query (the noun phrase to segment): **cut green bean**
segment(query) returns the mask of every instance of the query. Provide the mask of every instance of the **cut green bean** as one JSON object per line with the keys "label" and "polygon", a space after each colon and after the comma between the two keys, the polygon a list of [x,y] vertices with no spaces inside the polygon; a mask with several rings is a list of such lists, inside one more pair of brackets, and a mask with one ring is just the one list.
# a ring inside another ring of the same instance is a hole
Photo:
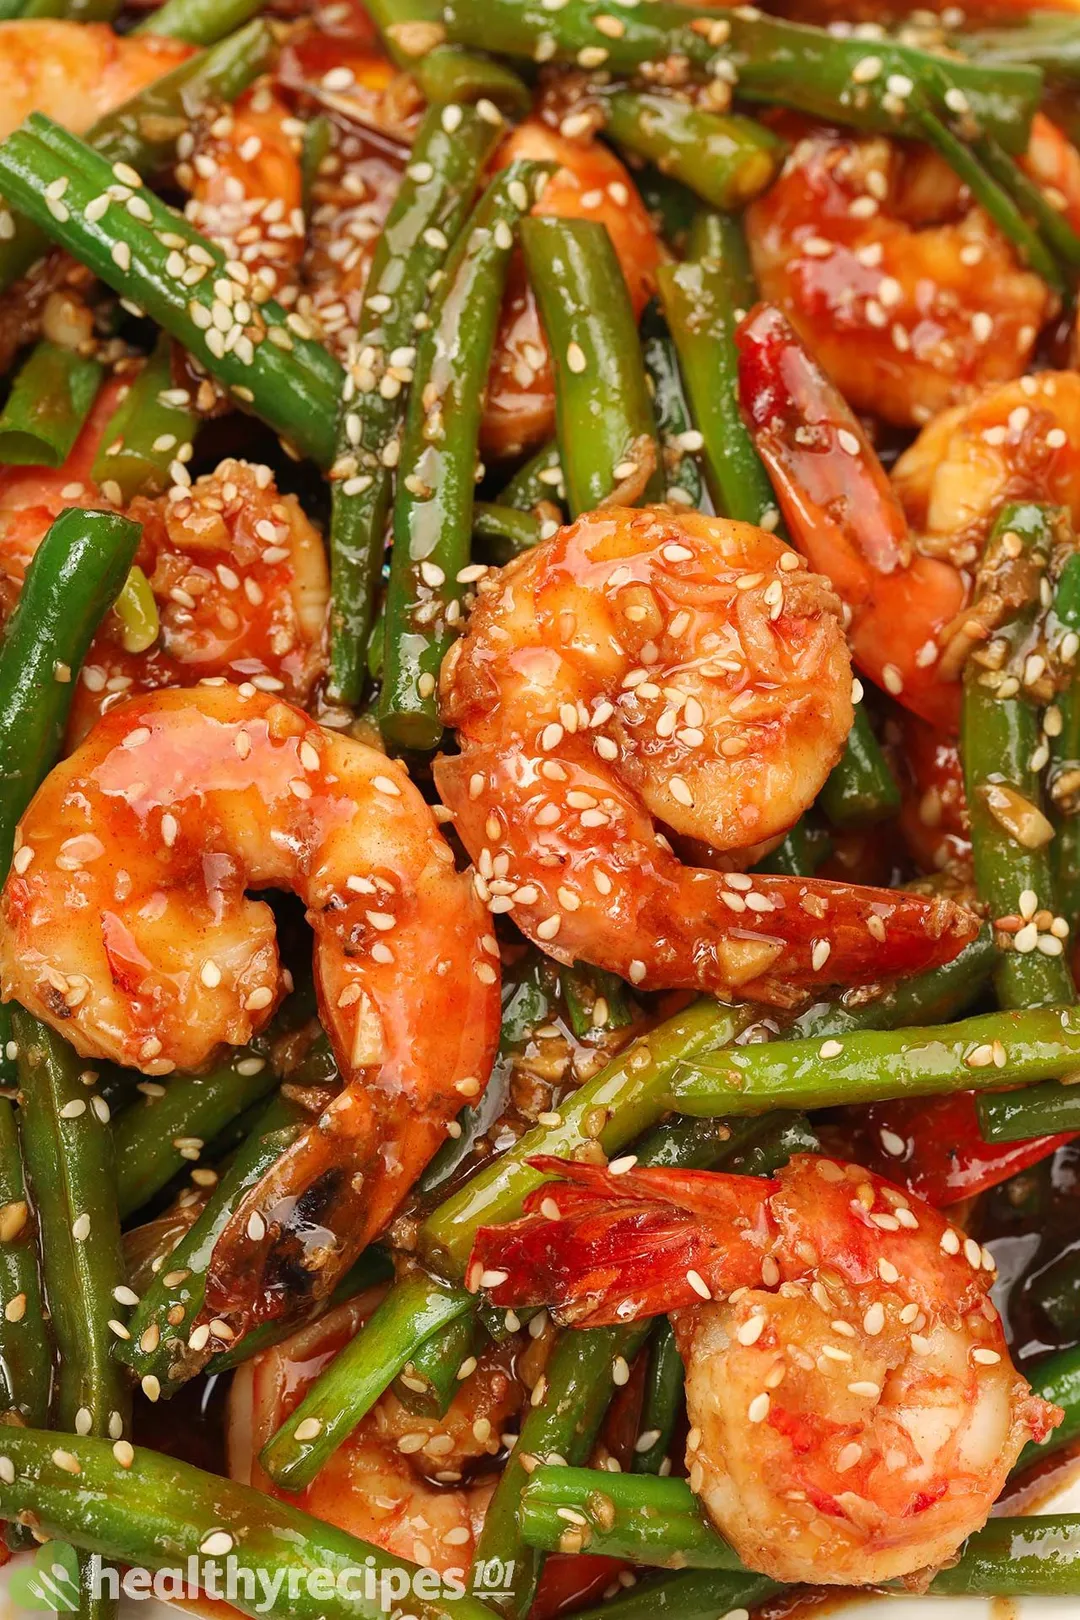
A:
{"label": "cut green bean", "polygon": [[964,32],[951,38],[950,45],[972,60],[992,66],[1009,65],[1035,66],[1043,70],[1050,81],[1072,81],[1080,77],[1080,28],[1074,15],[1050,11],[1038,11],[1024,15],[1020,25]]}
{"label": "cut green bean", "polygon": [[763,1043],[680,1063],[673,1078],[670,1107],[692,1115],[752,1114],[777,1106],[809,1109],[986,1088],[1048,1078],[1080,1066],[1080,1015],[1069,1006],[984,1014],[950,1025],[894,1031],[856,1031],[843,1040],[840,1052],[823,1060],[818,1039]]}
{"label": "cut green bean", "polygon": [[[29,1202],[13,1104],[7,1097],[0,1099],[0,1295],[2,1314],[0,1325],[0,1408],[5,1418],[38,1427],[48,1421],[52,1368],[52,1349],[46,1327],[35,1230],[29,1214]],[[11,1035],[10,1019],[5,1018],[6,1034]]]}
{"label": "cut green bean", "polygon": [[[961,745],[976,887],[989,912],[1002,953],[994,980],[1000,1005],[1009,1008],[1061,1004],[1076,994],[1062,941],[1033,921],[1040,911],[1056,912],[1049,841],[1053,830],[1041,807],[1042,791],[1037,752],[1041,734],[1036,698],[1023,685],[1033,625],[1040,610],[1040,589],[1055,541],[1055,516],[1049,508],[1029,504],[1010,504],[1003,509],[988,540],[983,567],[1012,580],[1022,568],[1024,600],[994,632],[995,644],[1006,647],[1004,667],[990,669],[975,651],[965,665]],[[996,919],[1015,917],[1018,930],[1008,933],[996,928]],[[1011,555],[1018,542],[1023,548],[1019,556]]]}
{"label": "cut green bean", "polygon": [[332,576],[331,689],[335,698],[353,708],[360,703],[365,678],[365,658],[384,557],[393,478],[389,448],[396,450],[406,396],[403,379],[412,373],[417,340],[417,318],[430,302],[432,278],[443,273],[449,244],[456,241],[500,129],[475,110],[431,108],[420,123],[408,165],[374,252],[344,394],[334,486],[330,545]]}
{"label": "cut green bean", "polygon": [[[138,188],[138,215],[108,196],[108,188],[118,184],[112,166],[94,150],[41,114],[34,114],[0,146],[0,192],[123,297],[134,300],[231,390],[236,398],[324,468],[334,460],[335,418],[343,381],[342,368],[322,346],[297,334],[276,303],[249,304],[250,271],[226,259],[224,253],[144,187]],[[213,308],[231,308],[234,322],[225,334],[214,323]],[[67,182],[62,202],[47,193],[59,178]],[[226,282],[234,289],[232,306],[225,305],[217,290]]]}
{"label": "cut green bean", "polygon": [[637,1474],[658,1474],[665,1462],[670,1460],[670,1450],[675,1427],[684,1409],[684,1368],[670,1323],[664,1318],[654,1325],[649,1346],[639,1432],[635,1443],[631,1471]]}
{"label": "cut green bean", "polygon": [[409,70],[416,79],[425,98],[432,105],[488,100],[508,113],[520,116],[528,111],[532,102],[529,88],[505,65],[480,51],[467,51],[441,43],[441,0],[368,0],[367,8],[396,66]]}
{"label": "cut green bean", "polygon": [[393,546],[387,599],[379,723],[384,740],[395,749],[432,750],[443,735],[435,692],[441,663],[457,631],[466,583],[459,577],[469,562],[482,402],[516,230],[548,175],[548,166],[516,161],[492,179],[451,249],[436,296],[430,324],[420,335],[402,438],[393,515]]}
{"label": "cut green bean", "polygon": [[424,1416],[441,1416],[445,1414],[462,1380],[476,1364],[475,1352],[483,1336],[476,1315],[470,1311],[457,1316],[443,1326],[419,1347],[394,1381],[394,1392],[407,1410]]}
{"label": "cut green bean", "polygon": [[611,1030],[626,1027],[633,1022],[634,1013],[628,986],[618,976],[586,963],[575,963],[573,967],[561,969],[560,980],[570,1026],[575,1036],[582,1039],[601,1030]]}
{"label": "cut green bean", "polygon": [[[170,468],[180,452],[192,444],[199,420],[194,410],[161,398],[171,386],[171,342],[163,337],[142,369],[133,377],[126,392],[104,430],[91,475],[95,483],[112,497],[118,492],[117,504],[128,504],[136,495],[157,496],[172,483]],[[116,492],[107,488],[110,483],[116,485]]]}
{"label": "cut green bean", "polygon": [[198,46],[211,46],[258,15],[265,8],[266,0],[165,0],[164,4],[148,15],[132,32],[170,37]]}
{"label": "cut green bean", "polygon": [[[961,92],[974,120],[1011,152],[1024,152],[1041,91],[1041,71],[1023,64],[977,65],[875,37],[873,55],[880,66],[873,80],[860,85],[858,68],[867,55],[867,41],[856,32],[841,37],[828,30],[789,22],[752,10],[713,11],[656,0],[644,8],[614,0],[572,0],[553,11],[537,0],[451,0],[442,13],[450,41],[512,57],[581,63],[580,52],[595,53],[595,65],[618,77],[635,77],[643,67],[662,76],[673,58],[703,78],[721,72],[738,86],[739,98],[787,105],[826,121],[896,135],[919,136],[910,90],[899,96],[895,86],[907,83],[937,106],[945,106],[948,92]],[[424,43],[418,36],[414,51],[421,56]],[[606,19],[614,18],[621,27],[612,29]]]}
{"label": "cut green bean", "polygon": [[1080,238],[1061,209],[1051,202],[1040,186],[992,138],[984,137],[974,143],[974,153],[984,169],[1030,220],[1038,233],[1072,280],[1080,270]]}
{"label": "cut green bean", "polygon": [[544,535],[545,524],[529,512],[498,504],[476,502],[473,511],[473,536],[479,555],[489,564],[503,566],[515,557],[539,544]]}
{"label": "cut green bean", "polygon": [[818,804],[833,825],[840,828],[869,826],[895,815],[900,807],[900,791],[874,733],[862,703],[856,705],[854,722],[848,736],[844,754],[829,776],[819,795]]}
{"label": "cut green bean", "polygon": [[654,301],[644,311],[640,330],[643,358],[650,387],[654,414],[661,442],[664,479],[664,497],[670,503],[696,510],[702,507],[703,484],[700,466],[694,450],[700,438],[694,426],[684,388],[675,346],[665,320]]}
{"label": "cut green bean", "polygon": [[[115,1166],[111,1133],[82,1080],[83,1066],[70,1046],[18,1006],[12,1013],[12,1030],[18,1047],[19,1091],[18,1129],[39,1236],[44,1282],[57,1358],[53,1411],[55,1425],[70,1434],[90,1434],[119,1440],[130,1427],[130,1385],[111,1353],[117,1293],[126,1283],[115,1188]],[[80,1616],[103,1617],[115,1614],[115,1605],[94,1590],[102,1569],[96,1551],[80,1554]]]}
{"label": "cut green bean", "polygon": [[54,18],[83,23],[110,22],[121,8],[122,0],[26,0],[20,14],[22,18]]}
{"label": "cut green bean", "polygon": [[622,89],[605,98],[606,132],[616,145],[655,164],[662,173],[674,177],[710,205],[723,210],[738,209],[766,188],[776,173],[785,151],[784,142],[767,127],[741,115],[717,115],[677,95]]}
{"label": "cut green bean", "polygon": [[[212,48],[185,61],[96,122],[85,138],[109,163],[125,162],[142,175],[152,175],[174,161],[176,138],[187,128],[190,120],[208,100],[232,101],[267,66],[275,46],[274,36],[266,23],[256,20]],[[49,247],[49,234],[17,212],[0,244],[0,292],[8,290]]]}
{"label": "cut green bean", "polygon": [[1050,1081],[1016,1091],[987,1093],[978,1097],[976,1105],[981,1133],[987,1142],[995,1143],[1026,1140],[1039,1136],[1080,1131],[1080,1085]]}
{"label": "cut green bean", "polygon": [[529,458],[499,493],[498,504],[530,513],[542,503],[562,506],[565,502],[565,484],[558,442],[552,440]]}
{"label": "cut green bean", "polygon": [[593,221],[543,217],[524,220],[521,233],[530,282],[536,296],[553,361],[559,448],[571,516],[593,509],[614,497],[629,506],[662,489],[659,443],[636,324],[625,280],[606,228]]}
{"label": "cut green bean", "polygon": [[1061,727],[1053,726],[1047,740],[1050,753],[1047,788],[1055,831],[1051,852],[1056,899],[1073,937],[1080,920],[1080,659],[1080,553],[1067,559],[1056,585],[1053,608],[1057,632],[1055,654],[1066,675],[1055,706]]}
{"label": "cut green bean", "polygon": [[66,460],[90,411],[104,372],[98,361],[46,340],[40,340],[17,374],[0,417],[0,464],[60,467]]}
{"label": "cut green bean", "polygon": [[575,1620],[669,1620],[715,1620],[741,1610],[752,1611],[784,1589],[766,1577],[750,1573],[686,1570],[640,1579],[613,1597],[605,1599],[600,1607],[576,1611]]}
{"label": "cut green bean", "polygon": [[278,1082],[265,1053],[252,1047],[235,1049],[226,1062],[204,1075],[173,1075],[164,1083],[162,1095],[145,1095],[128,1106],[114,1121],[117,1174],[117,1194],[121,1217],[125,1219],[149,1202],[185,1166],[198,1159],[205,1145],[242,1112],[267,1094]]}
{"label": "cut green bean", "polygon": [[386,1296],[363,1330],[334,1360],[262,1450],[260,1461],[270,1476],[282,1489],[299,1490],[305,1487],[427,1339],[456,1318],[472,1311],[476,1300],[462,1289],[444,1288],[421,1272],[404,1278]]}
{"label": "cut green bean", "polygon": [[[226,1588],[228,1556],[253,1578],[236,1580],[230,1603],[259,1620],[380,1620],[399,1607],[408,1593],[408,1611],[422,1620],[491,1620],[491,1611],[469,1594],[443,1598],[423,1594],[441,1589],[438,1579],[413,1582],[418,1570],[413,1565],[265,1493],[146,1448],[114,1447],[109,1440],[73,1439],[67,1452],[57,1452],[55,1433],[13,1428],[4,1438],[4,1454],[11,1460],[13,1480],[0,1479],[0,1512],[6,1519],[29,1511],[44,1531],[139,1571],[215,1567],[219,1591]],[[135,1591],[145,1598],[146,1583]]]}
{"label": "cut green bean", "polygon": [[1062,1423],[1052,1431],[1044,1443],[1027,1442],[1014,1468],[1014,1476],[1045,1457],[1070,1446],[1080,1435],[1080,1347],[1074,1347],[1041,1360],[1031,1369],[1025,1369],[1033,1394],[1062,1408],[1065,1415]]}

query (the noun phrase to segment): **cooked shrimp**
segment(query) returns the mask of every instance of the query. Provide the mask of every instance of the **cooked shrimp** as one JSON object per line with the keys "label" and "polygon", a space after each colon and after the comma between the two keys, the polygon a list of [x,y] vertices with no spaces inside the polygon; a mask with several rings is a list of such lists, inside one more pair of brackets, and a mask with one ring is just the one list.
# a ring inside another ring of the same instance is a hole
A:
{"label": "cooked shrimp", "polygon": [[[852,407],[902,425],[919,424],[988,383],[1020,376],[1030,359],[1038,332],[1055,307],[1046,283],[1019,264],[1013,250],[982,211],[971,206],[954,174],[927,149],[791,120],[796,144],[778,180],[747,209],[747,237],[762,298],[781,308]],[[1045,165],[1050,126],[1045,121],[1034,155]]]}
{"label": "cooked shrimp", "polygon": [[464,634],[443,663],[441,688],[444,719],[457,730],[462,754],[435,762],[436,783],[479,870],[478,886],[494,912],[508,912],[526,935],[560,962],[585,959],[650,988],[684,987],[788,1001],[822,984],[864,982],[949,959],[974,930],[974,919],[953,906],[884,891],[771,877],[754,879],[682,865],[661,829],[721,852],[744,851],[788,828],[813,800],[843,747],[852,719],[850,668],[837,599],[776,537],[744,524],[692,514],[611,508],[584,517],[512,563],[483,590]]}
{"label": "cooked shrimp", "polygon": [[[326,732],[299,710],[249,684],[236,688],[223,683],[136,698],[105,715],[80,747],[48,776],[19,825],[17,854],[0,902],[0,986],[88,1055],[158,1074],[201,1068],[222,1044],[243,1044],[265,1025],[287,985],[277,954],[273,913],[245,891],[283,886],[304,900],[315,936],[315,971],[321,1014],[345,1083],[339,1095],[239,1205],[215,1252],[208,1298],[217,1313],[279,1315],[301,1275],[320,1296],[387,1219],[445,1136],[447,1123],[487,1082],[499,1028],[499,955],[483,909],[404,768],[352,739]],[[296,1256],[281,1297],[261,1299],[266,1273],[295,1239],[292,1218],[322,1231],[322,1243]]]}
{"label": "cooked shrimp", "polygon": [[[128,511],[143,527],[136,562],[146,575],[158,606],[159,636],[149,649],[129,651],[124,627],[115,615],[107,617],[84,664],[74,704],[69,735],[78,742],[101,713],[127,696],[164,687],[190,686],[209,676],[249,681],[305,703],[324,668],[329,579],[323,542],[293,496],[277,492],[268,467],[229,459],[184,491],[180,485],[159,498],[136,497]],[[103,436],[125,386],[118,378],[104,387],[63,469],[15,468],[0,470],[0,608],[6,613],[14,603],[29,561],[54,518],[69,505],[110,507],[108,479],[100,491],[90,475]]]}
{"label": "cooked shrimp", "polygon": [[489,1349],[459,1389],[443,1418],[424,1418],[411,1414],[387,1391],[301,1494],[278,1492],[255,1460],[261,1447],[288,1417],[324,1366],[371,1314],[382,1290],[364,1294],[239,1368],[229,1395],[229,1473],[387,1551],[441,1573],[468,1568],[497,1474],[487,1471],[473,1478],[477,1463],[487,1469],[502,1447],[502,1434],[523,1403],[525,1392],[511,1370],[511,1349]]}
{"label": "cooked shrimp", "polygon": [[469,1268],[473,1287],[487,1271],[507,1277],[488,1291],[496,1304],[554,1304],[561,1320],[592,1327],[670,1311],[686,1369],[689,1483],[745,1563],[779,1580],[853,1585],[889,1581],[947,1561],[986,1519],[1024,1443],[1046,1436],[1064,1414],[1032,1393],[1010,1362],[1002,1323],[990,1298],[993,1260],[929,1206],[858,1166],[798,1156],[772,1180],[688,1171],[633,1169],[624,1174],[543,1157],[535,1167],[566,1177],[531,1194],[525,1219],[479,1232]]}
{"label": "cooked shrimp", "polygon": [[264,284],[270,295],[287,304],[296,297],[295,274],[303,252],[305,235],[300,158],[303,125],[291,116],[287,105],[266,85],[260,84],[241,95],[230,109],[216,112],[211,121],[181,140],[180,150],[184,161],[177,176],[192,192],[184,211],[192,223]]}
{"label": "cooked shrimp", "polygon": [[175,39],[144,34],[117,35],[106,23],[85,23],[43,18],[0,22],[0,139],[5,139],[33,112],[43,112],[78,134],[194,53],[192,46]]}
{"label": "cooked shrimp", "polygon": [[[533,210],[535,214],[595,220],[606,226],[626,280],[635,315],[639,315],[655,288],[655,273],[662,251],[651,221],[630,174],[616,156],[599,141],[570,139],[533,117],[515,128],[498,150],[500,167],[522,158],[559,164]],[[490,370],[481,440],[483,452],[495,458],[509,457],[538,444],[554,432],[555,404],[550,359],[535,299],[527,280],[521,255],[515,256]]]}

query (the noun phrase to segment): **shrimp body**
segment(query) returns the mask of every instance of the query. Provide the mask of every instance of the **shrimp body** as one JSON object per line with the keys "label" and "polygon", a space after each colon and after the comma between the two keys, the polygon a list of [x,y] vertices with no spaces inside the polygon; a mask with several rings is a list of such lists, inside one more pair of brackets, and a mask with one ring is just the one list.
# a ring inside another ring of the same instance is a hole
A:
{"label": "shrimp body", "polygon": [[246,891],[282,887],[304,900],[315,937],[314,965],[321,1015],[345,1084],[334,1100],[239,1206],[215,1253],[211,1293],[218,1311],[254,1310],[264,1271],[303,1190],[329,1207],[327,1248],[306,1266],[314,1292],[323,1292],[386,1220],[443,1138],[447,1123],[487,1081],[499,1025],[498,956],[485,913],[404,768],[354,740],[327,732],[298,710],[254,687],[219,684],[137,698],[106,714],[78,749],[49,775],[19,824],[17,854],[0,902],[0,986],[86,1054],[158,1074],[201,1068],[224,1043],[241,1045],[266,1024],[287,985],[278,957],[272,911]]}
{"label": "shrimp body", "polygon": [[691,514],[612,508],[585,516],[510,565],[482,591],[466,631],[444,662],[441,689],[444,718],[457,729],[462,754],[436,762],[436,783],[478,868],[480,889],[495,912],[508,912],[529,938],[560,961],[589,960],[651,988],[688,987],[788,1001],[812,983],[863,981],[951,957],[974,923],[955,908],[894,893],[821,883],[726,875],[681,864],[665,833],[724,853],[746,851],[783,831],[810,805],[841,750],[852,719],[850,666],[835,595],[773,536],[747,525]]}
{"label": "shrimp body", "polygon": [[484,1269],[508,1274],[489,1294],[497,1304],[548,1303],[564,1321],[590,1327],[670,1310],[686,1371],[689,1483],[745,1563],[779,1580],[853,1584],[886,1582],[945,1562],[985,1519],[1024,1443],[1046,1436],[1063,1414],[1032,1394],[1009,1360],[1002,1324],[990,1297],[993,1261],[928,1205],[857,1165],[798,1156],[771,1181],[699,1172],[633,1169],[624,1175],[558,1160],[538,1159],[535,1167],[567,1177],[532,1194],[522,1221],[480,1231],[469,1267],[474,1284]]}
{"label": "shrimp body", "polygon": [[[852,407],[901,425],[920,424],[987,384],[1019,376],[1030,359],[1038,332],[1052,311],[1053,298],[1042,279],[1020,266],[1011,247],[980,209],[961,209],[962,188],[941,161],[921,148],[909,149],[881,137],[866,137],[792,121],[798,139],[779,179],[747,209],[748,240],[761,297],[781,308]],[[1048,163],[1046,131],[1034,152],[1041,176]]]}
{"label": "shrimp body", "polygon": [[[499,147],[498,162],[502,168],[516,160],[529,159],[558,165],[533,210],[534,214],[595,220],[607,228],[626,281],[636,318],[655,289],[655,274],[662,252],[649,215],[627,168],[600,142],[569,139],[534,117],[519,125]],[[534,295],[528,282],[520,254],[513,262],[490,371],[482,431],[482,450],[492,457],[510,457],[538,444],[555,432],[555,401],[551,362]]]}
{"label": "shrimp body", "polygon": [[144,34],[118,35],[106,23],[85,23],[43,18],[0,22],[0,139],[5,139],[33,112],[45,113],[79,135],[95,122],[193,54],[193,46],[171,38]]}

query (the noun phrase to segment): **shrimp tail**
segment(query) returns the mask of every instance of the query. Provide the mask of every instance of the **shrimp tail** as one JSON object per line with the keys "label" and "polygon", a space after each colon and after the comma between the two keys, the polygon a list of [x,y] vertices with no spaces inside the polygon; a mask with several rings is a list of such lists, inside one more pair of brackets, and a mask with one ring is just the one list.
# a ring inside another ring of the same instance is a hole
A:
{"label": "shrimp tail", "polygon": [[[600,774],[583,753],[564,752],[561,762],[563,802],[572,807],[576,792],[604,802],[609,825],[617,831],[618,865],[604,895],[590,881],[578,883],[579,905],[563,914],[557,936],[550,933],[550,917],[560,911],[560,895],[569,878],[596,868],[595,837],[568,808],[554,821],[546,812],[555,795],[543,757],[476,744],[466,754],[436,761],[435,781],[473,858],[503,857],[515,892],[513,918],[519,928],[557,961],[593,961],[648,989],[693,988],[722,996],[737,995],[792,1006],[831,983],[864,984],[924,971],[948,961],[978,932],[978,918],[952,901],[820,880],[726,874],[685,866],[657,840],[650,816],[630,792]],[[499,805],[499,838],[491,837],[491,806]]]}
{"label": "shrimp tail", "polygon": [[496,1306],[548,1305],[558,1321],[580,1327],[618,1324],[692,1305],[715,1293],[760,1283],[762,1255],[771,1233],[766,1202],[780,1183],[759,1178],[657,1168],[633,1169],[623,1173],[548,1156],[530,1158],[532,1167],[563,1179],[546,1183],[527,1197],[524,1217],[506,1225],[478,1230],[467,1274],[468,1287],[483,1288]]}
{"label": "shrimp tail", "polygon": [[856,663],[870,678],[932,724],[954,733],[958,729],[960,693],[956,680],[945,681],[937,669],[939,637],[965,606],[970,591],[967,577],[949,563],[913,552],[902,507],[857,418],[778,308],[760,303],[746,316],[735,335],[740,354],[739,385],[741,407],[757,449],[768,470],[796,546],[815,569],[828,577],[851,611],[850,642]]}

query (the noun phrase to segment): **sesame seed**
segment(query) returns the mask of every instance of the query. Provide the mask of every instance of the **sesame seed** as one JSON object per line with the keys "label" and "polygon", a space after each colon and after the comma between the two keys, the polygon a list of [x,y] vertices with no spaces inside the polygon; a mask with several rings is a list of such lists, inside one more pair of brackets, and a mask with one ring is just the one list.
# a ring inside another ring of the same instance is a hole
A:
{"label": "sesame seed", "polygon": [[705,1300],[711,1300],[712,1296],[707,1284],[696,1269],[691,1269],[686,1272],[686,1280],[694,1292],[701,1298]]}
{"label": "sesame seed", "polygon": [[233,1536],[224,1530],[214,1530],[200,1545],[200,1551],[207,1556],[223,1556],[231,1550],[234,1544]]}
{"label": "sesame seed", "polygon": [[58,1448],[52,1452],[52,1460],[55,1465],[64,1471],[74,1475],[81,1473],[81,1466],[75,1455],[68,1451]]}
{"label": "sesame seed", "polygon": [[877,1399],[881,1394],[880,1388],[876,1383],[867,1380],[850,1383],[847,1387],[849,1392],[854,1395],[871,1399]]}
{"label": "sesame seed", "polygon": [[975,1347],[971,1353],[972,1362],[982,1365],[998,1365],[1001,1361],[1001,1355],[992,1349],[981,1347]]}
{"label": "sesame seed", "polygon": [[566,357],[566,362],[570,371],[575,374],[582,374],[587,369],[587,361],[584,351],[577,342],[572,342],[567,346]]}
{"label": "sesame seed", "polygon": [[764,1421],[768,1414],[771,1403],[770,1395],[766,1392],[762,1392],[755,1396],[750,1402],[747,1409],[747,1416],[749,1423],[758,1424]]}

